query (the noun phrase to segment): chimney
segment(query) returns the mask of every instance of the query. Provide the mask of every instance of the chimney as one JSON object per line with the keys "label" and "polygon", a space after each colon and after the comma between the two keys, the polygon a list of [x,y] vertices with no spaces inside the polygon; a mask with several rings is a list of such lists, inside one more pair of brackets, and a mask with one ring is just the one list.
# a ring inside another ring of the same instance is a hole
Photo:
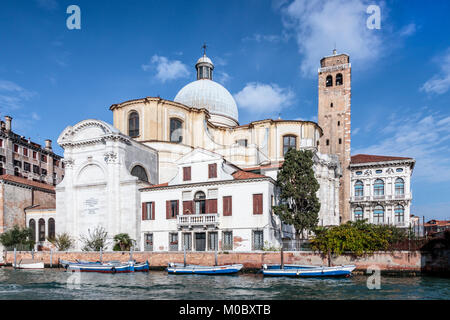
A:
{"label": "chimney", "polygon": [[48,150],[52,151],[52,141],[53,140],[47,139],[45,141],[45,149]]}
{"label": "chimney", "polygon": [[5,116],[5,120],[6,124],[5,129],[6,127],[6,131],[11,131],[11,124],[12,118],[9,116]]}

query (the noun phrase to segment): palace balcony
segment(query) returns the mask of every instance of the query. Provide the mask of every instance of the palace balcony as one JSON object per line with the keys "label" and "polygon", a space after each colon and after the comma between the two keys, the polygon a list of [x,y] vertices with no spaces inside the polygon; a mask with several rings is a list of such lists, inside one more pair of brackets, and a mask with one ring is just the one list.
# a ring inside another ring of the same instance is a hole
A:
{"label": "palace balcony", "polygon": [[217,227],[219,223],[219,215],[216,213],[212,214],[195,214],[179,215],[177,218],[177,223],[178,227],[186,227],[191,228],[196,226],[205,227]]}
{"label": "palace balcony", "polygon": [[351,202],[355,203],[359,202],[376,201],[397,200],[411,200],[413,195],[409,194],[396,194],[394,195],[383,195],[363,196],[352,196],[350,199]]}

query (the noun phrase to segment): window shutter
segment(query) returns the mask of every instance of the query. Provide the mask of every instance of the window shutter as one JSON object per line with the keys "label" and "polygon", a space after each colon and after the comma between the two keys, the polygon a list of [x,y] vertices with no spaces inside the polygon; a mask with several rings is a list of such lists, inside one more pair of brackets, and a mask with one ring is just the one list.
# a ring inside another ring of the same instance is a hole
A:
{"label": "window shutter", "polygon": [[179,214],[179,200],[176,200],[176,216],[180,215]]}
{"label": "window shutter", "polygon": [[[188,214],[193,214],[193,201],[183,201],[183,215]],[[190,212],[185,212],[188,210]]]}
{"label": "window shutter", "polygon": [[155,207],[155,202],[151,202],[151,210],[152,210],[150,219],[153,220],[155,220],[155,212],[156,214]]}
{"label": "window shutter", "polygon": [[206,213],[217,213],[217,199],[210,199],[206,201]]}
{"label": "window shutter", "polygon": [[208,178],[216,178],[217,176],[217,164],[215,163],[213,164],[209,164],[208,167]]}
{"label": "window shutter", "polygon": [[146,220],[146,204],[144,201],[142,204],[142,220]]}
{"label": "window shutter", "polygon": [[225,196],[227,197],[223,197],[223,215],[226,216],[231,216],[232,214],[232,197],[230,196]]}
{"label": "window shutter", "polygon": [[166,219],[170,219],[170,211],[171,209],[170,200],[167,200],[166,203]]}
{"label": "window shutter", "polygon": [[187,181],[191,180],[191,167],[183,167],[183,181]]}
{"label": "window shutter", "polygon": [[262,214],[262,194],[254,194],[253,197],[253,214]]}

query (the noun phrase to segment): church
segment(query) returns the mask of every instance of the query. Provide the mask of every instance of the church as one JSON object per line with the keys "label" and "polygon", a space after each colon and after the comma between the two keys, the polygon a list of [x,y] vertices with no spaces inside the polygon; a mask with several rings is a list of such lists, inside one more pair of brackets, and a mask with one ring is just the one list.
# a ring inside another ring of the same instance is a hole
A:
{"label": "church", "polygon": [[58,143],[64,150],[65,173],[63,181],[56,186],[56,233],[68,232],[77,240],[75,251],[83,248],[79,238],[86,235],[98,226],[104,227],[110,238],[119,233],[127,233],[134,239],[138,250],[164,251],[194,250],[199,251],[212,250],[249,251],[279,246],[282,239],[295,237],[291,226],[283,225],[270,208],[278,202],[275,182],[285,154],[289,148],[314,150],[314,171],[320,186],[318,197],[320,201],[319,225],[336,225],[355,218],[354,210],[360,206],[351,205],[352,190],[350,145],[351,67],[349,55],[334,53],[323,58],[318,72],[319,92],[318,123],[310,121],[275,119],[256,120],[246,124],[240,124],[238,108],[233,97],[227,89],[213,80],[214,64],[204,53],[196,63],[196,80],[181,88],[172,101],[152,96],[111,105],[113,125],[100,120],[88,119],[68,127],[59,136]]}

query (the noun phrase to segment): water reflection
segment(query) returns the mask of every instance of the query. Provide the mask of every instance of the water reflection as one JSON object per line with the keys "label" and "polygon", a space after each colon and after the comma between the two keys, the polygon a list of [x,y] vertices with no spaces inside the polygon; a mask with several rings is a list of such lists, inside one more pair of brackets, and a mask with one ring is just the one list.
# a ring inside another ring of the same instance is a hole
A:
{"label": "water reflection", "polygon": [[10,268],[1,268],[0,273],[0,299],[211,299],[226,300],[259,299],[343,299],[347,300],[360,299],[450,299],[450,279],[423,277],[381,277],[381,290],[369,290],[366,284],[368,276],[358,275],[350,278],[338,279],[302,279],[280,278],[265,278],[259,274],[243,274],[231,276],[169,275],[165,272],[118,274],[79,273],[79,289],[72,289],[67,285],[67,281],[72,274],[58,269],[47,270],[14,270]]}

